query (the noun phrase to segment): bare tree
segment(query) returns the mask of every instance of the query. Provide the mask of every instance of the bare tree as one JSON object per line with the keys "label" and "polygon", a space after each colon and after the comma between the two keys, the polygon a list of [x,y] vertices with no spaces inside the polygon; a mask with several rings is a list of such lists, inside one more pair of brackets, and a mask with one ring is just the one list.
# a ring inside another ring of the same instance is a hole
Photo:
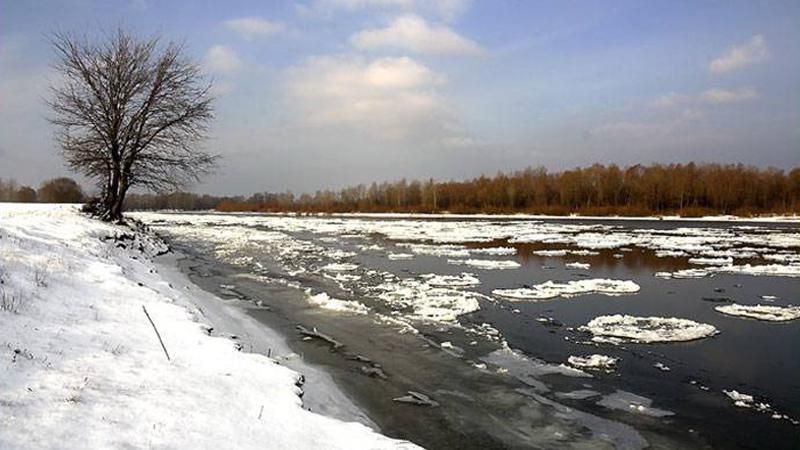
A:
{"label": "bare tree", "polygon": [[204,76],[198,63],[186,57],[183,45],[171,43],[162,46],[158,36],[139,40],[120,28],[99,42],[92,42],[87,37],[70,34],[55,34],[51,42],[58,58],[54,67],[64,78],[52,87],[49,102],[53,114],[50,120],[57,128],[56,139],[70,168],[97,181],[102,195],[94,201],[92,211],[104,221],[121,221],[124,197],[130,188],[136,186],[158,192],[177,189],[195,181],[213,169],[217,157],[198,148],[213,117],[211,85]]}

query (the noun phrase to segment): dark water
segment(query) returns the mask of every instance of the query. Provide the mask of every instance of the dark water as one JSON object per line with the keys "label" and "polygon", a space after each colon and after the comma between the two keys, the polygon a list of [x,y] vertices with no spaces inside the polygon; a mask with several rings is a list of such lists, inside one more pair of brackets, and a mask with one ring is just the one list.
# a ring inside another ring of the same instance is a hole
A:
{"label": "dark water", "polygon": [[[467,247],[515,246],[517,256],[475,256],[481,259],[515,260],[523,265],[515,270],[487,270],[448,264],[448,257],[418,255],[408,260],[388,260],[387,252],[408,253],[408,249],[378,232],[354,237],[304,227],[287,229],[278,223],[250,224],[254,232],[279,230],[297,241],[313,243],[316,249],[280,255],[275,248],[244,244],[236,248],[235,256],[251,256],[245,263],[219,251],[222,243],[154,222],[158,230],[187,256],[180,264],[198,285],[223,297],[238,296],[270,307],[249,310],[255,318],[285,333],[292,348],[309,361],[325,366],[340,385],[362,405],[384,433],[432,448],[675,448],[800,448],[800,427],[749,408],[737,408],[722,391],[736,389],[771,405],[771,411],[800,419],[800,321],[773,323],[726,316],[713,309],[721,302],[783,305],[800,303],[800,278],[718,274],[709,278],[664,280],[652,273],[690,268],[686,257],[657,257],[652,250],[635,246],[605,250],[591,256],[541,257],[531,252],[544,249],[578,249],[573,244],[510,243],[506,240],[463,243]],[[428,273],[447,274],[474,273],[482,284],[468,290],[485,294],[478,311],[458,316],[458,325],[409,320],[402,309],[379,300],[374,290],[386,272],[405,279]],[[664,344],[589,344],[589,336],[576,329],[596,316],[616,313],[643,316],[675,316],[713,325],[722,333],[702,340]],[[638,294],[613,297],[593,294],[535,302],[511,302],[491,296],[491,290],[587,277],[632,280],[642,287]],[[592,372],[592,379],[555,374],[530,376],[530,366],[517,371],[514,361],[485,359],[502,347],[502,342],[533,360],[560,365],[571,355],[603,354],[619,358],[618,367],[612,373]],[[621,390],[651,399],[653,407],[675,414],[658,418],[599,405],[600,397]],[[357,300],[373,309],[369,315],[340,314],[309,305],[304,292],[288,283],[345,300]],[[593,221],[587,225],[601,224],[616,227],[607,233],[625,233],[632,229],[670,230],[680,227],[712,229],[731,225],[712,223],[625,222]],[[357,263],[359,280],[334,281],[316,269],[331,261]],[[423,392],[441,404],[434,408],[396,403],[392,400],[410,390]],[[299,324],[326,333],[345,345],[335,350],[321,340],[304,340],[295,327]],[[797,232],[792,225],[760,225],[760,229],[736,231],[750,236],[773,232]],[[398,331],[404,327],[376,319],[375,312],[409,322],[419,333]],[[600,394],[583,400],[564,398],[563,392],[589,389]],[[318,249],[351,251],[356,254],[330,260]],[[565,270],[564,262],[590,262],[590,270]],[[364,368],[381,367],[387,379],[366,376]],[[490,324],[500,335],[481,333],[482,324]],[[766,263],[755,259],[736,258],[736,263]],[[666,372],[654,367],[659,362],[671,368]],[[310,270],[300,273],[289,269],[304,266]],[[572,220],[563,222],[570,227],[583,222]],[[762,295],[778,297],[766,304]],[[454,348],[439,346],[449,341]]]}

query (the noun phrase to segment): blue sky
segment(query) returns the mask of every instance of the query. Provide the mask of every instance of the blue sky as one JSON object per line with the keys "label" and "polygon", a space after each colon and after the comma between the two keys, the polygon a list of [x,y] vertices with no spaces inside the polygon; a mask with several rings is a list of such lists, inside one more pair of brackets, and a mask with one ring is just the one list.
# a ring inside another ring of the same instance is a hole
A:
{"label": "blue sky", "polygon": [[215,81],[217,116],[207,148],[224,156],[220,171],[195,190],[228,194],[291,189],[298,192],[401,177],[449,179],[542,165],[555,170],[597,162],[622,164],[690,161],[736,162],[785,168],[800,165],[800,5],[797,1],[636,1],[430,0],[168,1],[33,0],[25,1],[0,1],[0,176],[36,186],[42,179],[64,173],[42,100],[57,76],[47,67],[53,56],[46,36],[53,31],[82,31],[94,36],[121,25],[143,36],[159,34],[166,40],[182,40]]}

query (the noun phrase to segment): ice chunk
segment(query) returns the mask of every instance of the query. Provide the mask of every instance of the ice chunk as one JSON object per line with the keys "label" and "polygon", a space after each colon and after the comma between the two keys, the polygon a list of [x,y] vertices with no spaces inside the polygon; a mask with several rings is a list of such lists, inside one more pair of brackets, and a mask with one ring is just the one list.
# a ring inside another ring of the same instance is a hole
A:
{"label": "ice chunk", "polygon": [[520,267],[519,262],[508,260],[494,260],[472,259],[467,259],[463,260],[459,259],[455,260],[452,259],[447,261],[449,264],[460,265],[466,265],[480,269],[491,270],[516,269]]}
{"label": "ice chunk", "polygon": [[506,256],[515,255],[517,252],[516,248],[512,247],[490,247],[486,248],[479,248],[469,249],[470,253],[476,254],[480,254],[496,256]]}
{"label": "ice chunk", "polygon": [[340,272],[354,271],[358,268],[358,264],[346,263],[331,263],[320,268],[325,271]]}
{"label": "ice chunk", "polygon": [[568,297],[592,293],[596,293],[606,295],[617,295],[637,293],[640,289],[640,286],[634,282],[629,280],[597,279],[588,279],[584,280],[577,280],[561,283],[550,281],[527,288],[503,289],[496,289],[491,292],[495,295],[514,300],[541,300],[553,298],[560,296]]}
{"label": "ice chunk", "polygon": [[555,257],[558,256],[566,256],[567,254],[567,250],[537,250],[532,252],[532,254],[539,256]]}
{"label": "ice chunk", "polygon": [[405,253],[390,253],[386,256],[391,260],[408,260],[413,259],[414,255],[413,254]]}
{"label": "ice chunk", "polygon": [[460,288],[476,286],[480,284],[480,280],[472,274],[468,273],[462,273],[459,275],[450,275],[428,274],[422,276],[430,286],[437,287]]}
{"label": "ice chunk", "polygon": [[566,268],[571,269],[588,270],[591,268],[591,264],[587,263],[573,262],[569,263],[566,263],[565,266]]}
{"label": "ice chunk", "polygon": [[702,278],[712,275],[708,270],[699,269],[686,269],[673,272],[657,272],[653,275],[659,278],[671,279],[681,279]]}
{"label": "ice chunk", "polygon": [[359,314],[366,314],[370,311],[366,306],[359,302],[342,300],[332,298],[326,293],[323,292],[315,295],[309,295],[308,300],[311,303],[324,309],[341,312],[345,312]]}
{"label": "ice chunk", "polygon": [[763,305],[743,305],[734,303],[734,304],[723,305],[715,307],[716,311],[733,316],[745,317],[765,321],[771,321],[776,322],[796,320],[800,317],[800,306],[795,306],[791,305],[785,306]]}
{"label": "ice chunk", "polygon": [[689,258],[688,262],[691,264],[702,265],[729,265],[733,263],[733,258],[729,257],[714,258],[702,257],[692,257],[694,258]]}
{"label": "ice chunk", "polygon": [[599,354],[593,354],[585,357],[577,356],[569,356],[568,361],[570,365],[582,369],[612,371],[616,368],[617,358]]}
{"label": "ice chunk", "polygon": [[775,276],[800,277],[800,264],[795,264],[783,265],[779,264],[757,265],[746,264],[744,265],[731,265],[713,268],[714,271],[726,273],[754,275]]}
{"label": "ice chunk", "polygon": [[414,319],[441,322],[455,322],[458,316],[464,314],[480,310],[478,299],[483,297],[482,294],[432,286],[428,283],[413,279],[403,279],[398,282],[388,281],[374,288],[382,293],[378,294],[379,299],[396,308],[408,310],[407,317]]}
{"label": "ice chunk", "polygon": [[603,406],[610,409],[614,409],[623,411],[655,417],[662,417],[675,415],[673,412],[652,407],[652,400],[626,391],[618,390],[616,392],[603,396],[603,398],[597,402],[597,405]]}
{"label": "ice chunk", "polygon": [[610,338],[628,342],[645,343],[691,341],[715,335],[719,332],[714,326],[686,319],[670,317],[641,317],[617,314],[601,316],[594,318],[587,325],[579,327],[579,331],[587,331],[594,335],[593,340],[598,341]]}

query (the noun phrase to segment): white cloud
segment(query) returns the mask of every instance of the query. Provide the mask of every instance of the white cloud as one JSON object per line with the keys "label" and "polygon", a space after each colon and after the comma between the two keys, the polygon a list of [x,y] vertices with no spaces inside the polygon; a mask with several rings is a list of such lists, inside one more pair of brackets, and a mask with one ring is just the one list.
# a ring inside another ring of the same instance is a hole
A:
{"label": "white cloud", "polygon": [[766,60],[769,54],[765,38],[760,34],[754,36],[745,44],[729,48],[725,53],[711,61],[709,65],[709,70],[713,73],[717,74],[726,73]]}
{"label": "white cloud", "polygon": [[298,4],[299,10],[306,13],[314,11],[328,13],[340,10],[352,12],[369,9],[409,12],[415,12],[421,14],[428,14],[437,16],[446,21],[452,20],[464,12],[469,4],[469,0],[315,0],[308,5]]}
{"label": "white cloud", "polygon": [[698,97],[701,101],[714,104],[737,103],[756,99],[760,96],[758,94],[754,89],[748,88],[742,88],[735,90],[730,90],[715,88],[704,92]]}
{"label": "white cloud", "polygon": [[242,68],[242,62],[234,50],[228,46],[220,45],[214,45],[207,50],[204,60],[204,64],[210,72],[221,73],[229,73],[237,71]]}
{"label": "white cloud", "polygon": [[446,26],[429,24],[421,17],[414,15],[405,15],[395,19],[385,28],[363,30],[353,35],[350,40],[353,45],[361,49],[396,48],[419,53],[436,54],[456,54],[469,55],[479,54],[483,51],[477,43],[458,34]]}
{"label": "white cloud", "polygon": [[311,58],[287,71],[285,79],[288,93],[301,121],[311,126],[347,126],[374,137],[393,140],[426,136],[441,141],[453,138],[452,121],[444,98],[436,92],[436,87],[446,82],[446,78],[409,57],[393,58],[384,58],[368,61],[362,58],[347,56],[324,56]]}
{"label": "white cloud", "polygon": [[225,27],[237,33],[243,38],[247,40],[275,35],[285,30],[285,25],[282,23],[268,20],[258,17],[242,17],[244,18],[233,19],[222,22]]}

